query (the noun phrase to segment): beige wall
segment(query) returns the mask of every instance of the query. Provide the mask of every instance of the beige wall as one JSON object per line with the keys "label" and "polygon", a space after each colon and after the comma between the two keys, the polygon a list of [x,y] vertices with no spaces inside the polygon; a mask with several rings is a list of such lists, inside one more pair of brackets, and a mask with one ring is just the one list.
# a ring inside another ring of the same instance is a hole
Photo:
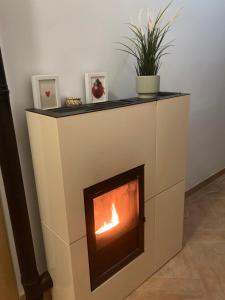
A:
{"label": "beige wall", "polygon": [[9,247],[7,234],[5,224],[1,200],[1,196],[0,199],[0,300],[18,300],[18,295],[16,281],[12,263]]}
{"label": "beige wall", "polygon": [[8,209],[6,197],[3,183],[1,171],[0,169],[0,205],[2,205],[2,207],[5,219],[7,235],[8,235],[10,252],[11,253],[14,270],[15,274],[16,274],[17,284],[19,294],[23,294],[23,290],[22,285],[20,281],[20,275],[16,252],[13,236]]}

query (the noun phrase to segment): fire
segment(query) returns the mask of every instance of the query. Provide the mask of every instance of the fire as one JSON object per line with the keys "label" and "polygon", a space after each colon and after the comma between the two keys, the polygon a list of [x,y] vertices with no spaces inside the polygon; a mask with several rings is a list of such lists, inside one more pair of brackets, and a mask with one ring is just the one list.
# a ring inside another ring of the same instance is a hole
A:
{"label": "fire", "polygon": [[98,234],[98,235],[103,233],[113,228],[119,224],[119,217],[116,210],[114,202],[112,205],[112,209],[111,222],[107,223],[108,222],[104,222],[104,226],[103,224],[98,230],[97,229],[95,233]]}

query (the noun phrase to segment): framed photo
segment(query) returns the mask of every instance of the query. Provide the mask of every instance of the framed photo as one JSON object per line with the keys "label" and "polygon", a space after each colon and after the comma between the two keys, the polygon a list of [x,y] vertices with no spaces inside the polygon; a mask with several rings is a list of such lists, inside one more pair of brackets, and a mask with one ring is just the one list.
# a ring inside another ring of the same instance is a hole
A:
{"label": "framed photo", "polygon": [[105,72],[102,72],[98,73],[85,73],[85,78],[86,98],[86,102],[89,103],[94,103],[106,101],[108,100],[108,92],[107,73]]}
{"label": "framed photo", "polygon": [[53,108],[56,108],[61,106],[60,102],[59,91],[59,80],[58,76],[52,75],[34,75],[36,76],[32,76],[32,87],[33,91],[34,107],[40,109],[45,110]]}

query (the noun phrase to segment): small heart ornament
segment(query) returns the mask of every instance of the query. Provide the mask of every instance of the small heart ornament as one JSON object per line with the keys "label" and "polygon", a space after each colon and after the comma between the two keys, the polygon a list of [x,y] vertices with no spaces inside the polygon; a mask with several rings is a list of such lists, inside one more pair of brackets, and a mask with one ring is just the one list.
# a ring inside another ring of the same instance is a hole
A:
{"label": "small heart ornament", "polygon": [[45,93],[48,98],[50,95],[50,91],[46,91]]}

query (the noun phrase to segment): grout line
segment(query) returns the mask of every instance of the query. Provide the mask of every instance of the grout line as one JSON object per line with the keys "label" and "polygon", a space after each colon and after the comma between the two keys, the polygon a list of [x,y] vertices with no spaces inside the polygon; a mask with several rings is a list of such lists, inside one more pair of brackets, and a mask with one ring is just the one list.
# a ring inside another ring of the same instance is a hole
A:
{"label": "grout line", "polygon": [[42,225],[43,225],[53,234],[58,238],[65,244],[68,246],[70,246],[84,238],[86,238],[86,235],[82,236],[74,241],[73,241],[69,243],[67,242],[63,239],[53,230],[44,222],[42,220]]}

